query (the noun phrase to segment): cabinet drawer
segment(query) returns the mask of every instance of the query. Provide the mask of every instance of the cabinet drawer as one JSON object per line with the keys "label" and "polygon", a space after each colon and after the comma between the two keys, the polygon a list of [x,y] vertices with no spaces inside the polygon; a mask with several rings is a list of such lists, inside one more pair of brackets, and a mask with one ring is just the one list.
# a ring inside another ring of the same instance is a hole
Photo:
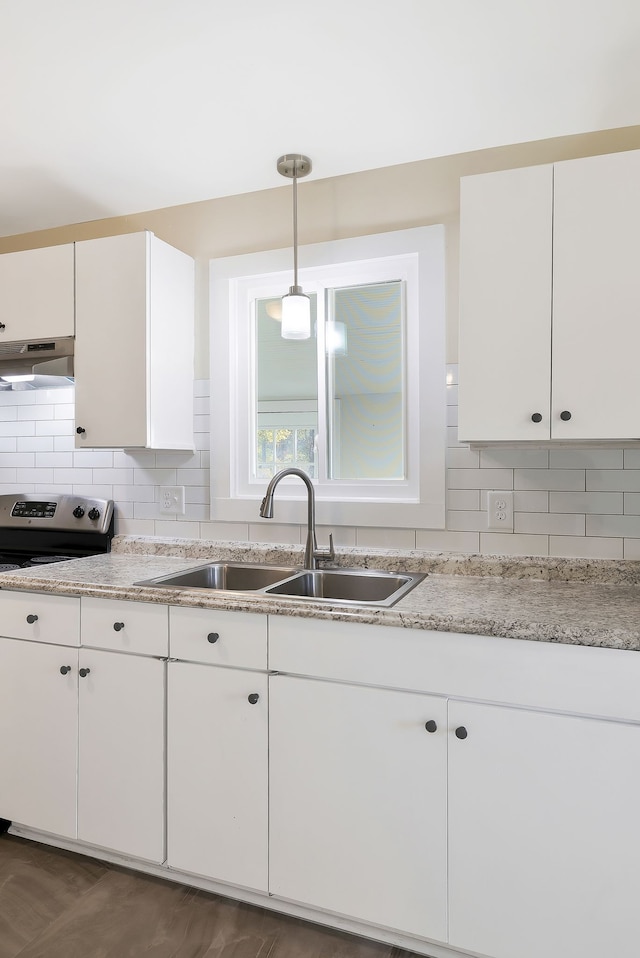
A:
{"label": "cabinet drawer", "polygon": [[0,594],[0,633],[4,636],[70,646],[80,646],[80,599],[76,597],[24,592],[9,592],[2,590]]}
{"label": "cabinet drawer", "polygon": [[414,629],[279,616],[269,616],[269,668],[279,672],[491,702],[634,721],[640,721],[640,654],[634,651]]}
{"label": "cabinet drawer", "polygon": [[82,646],[147,655],[163,657],[168,656],[168,619],[167,606],[162,604],[106,599],[91,597],[81,597]]}
{"label": "cabinet drawer", "polygon": [[263,670],[267,668],[267,619],[265,615],[207,609],[172,607],[170,611],[170,657],[191,661]]}

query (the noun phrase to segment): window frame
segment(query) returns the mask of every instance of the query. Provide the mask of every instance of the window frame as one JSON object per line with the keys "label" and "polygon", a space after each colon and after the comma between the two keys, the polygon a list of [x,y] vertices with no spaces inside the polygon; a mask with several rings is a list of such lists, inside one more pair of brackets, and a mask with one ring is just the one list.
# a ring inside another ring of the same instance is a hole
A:
{"label": "window frame", "polygon": [[[395,259],[402,268],[402,275],[387,275],[387,279],[405,279],[407,318],[405,357],[407,385],[406,406],[407,480],[329,480],[315,485],[317,519],[320,524],[335,525],[422,528],[445,528],[445,310],[444,225],[429,226],[299,247],[299,281],[307,293],[318,290],[313,277],[323,275],[331,266],[332,285],[350,284],[356,274],[371,275],[368,264]],[[266,484],[239,481],[236,469],[240,461],[244,475],[247,468],[246,447],[247,428],[254,405],[255,362],[247,297],[282,295],[290,284],[292,255],[290,248],[211,260],[210,266],[211,440],[211,518],[215,521],[252,521],[258,518],[258,509]],[[286,479],[279,485],[278,521],[301,523],[299,502],[307,497],[302,482]],[[318,295],[318,327],[323,326],[324,304]]]}

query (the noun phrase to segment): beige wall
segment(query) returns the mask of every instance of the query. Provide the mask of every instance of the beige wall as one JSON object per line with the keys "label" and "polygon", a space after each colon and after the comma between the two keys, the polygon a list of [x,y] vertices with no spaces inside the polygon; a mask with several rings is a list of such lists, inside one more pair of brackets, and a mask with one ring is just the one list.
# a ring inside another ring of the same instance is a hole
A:
{"label": "beige wall", "polygon": [[[459,180],[462,175],[610,152],[640,148],[640,126],[621,129],[515,145],[428,160],[327,179],[312,180],[301,184],[299,192],[299,239],[301,244],[319,242],[440,222],[447,225],[447,362],[457,362],[457,309]],[[197,261],[196,378],[208,378],[208,262],[209,258],[291,246],[291,216],[290,185],[273,189],[9,237],[0,238],[0,253],[144,229],[153,230],[159,237],[194,256]]]}

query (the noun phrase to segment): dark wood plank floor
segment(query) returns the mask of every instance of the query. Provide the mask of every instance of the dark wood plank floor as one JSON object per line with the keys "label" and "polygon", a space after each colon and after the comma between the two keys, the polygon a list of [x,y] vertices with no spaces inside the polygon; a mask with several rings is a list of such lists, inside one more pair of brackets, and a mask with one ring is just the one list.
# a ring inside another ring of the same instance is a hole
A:
{"label": "dark wood plank floor", "polygon": [[190,958],[414,958],[409,952],[365,940],[157,878],[144,875],[4,834],[0,839],[0,958]]}

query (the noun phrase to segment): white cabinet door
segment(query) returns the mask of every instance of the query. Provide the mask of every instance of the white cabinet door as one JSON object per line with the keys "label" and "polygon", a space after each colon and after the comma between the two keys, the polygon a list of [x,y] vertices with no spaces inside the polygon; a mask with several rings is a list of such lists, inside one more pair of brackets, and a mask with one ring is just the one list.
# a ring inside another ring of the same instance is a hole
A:
{"label": "white cabinet door", "polygon": [[[270,894],[361,920],[442,941],[446,940],[446,701],[436,697],[285,676],[270,677]],[[436,731],[426,731],[425,722],[435,722]]]}
{"label": "white cabinet door", "polygon": [[75,357],[76,400],[76,446],[193,449],[193,366],[194,302],[193,260],[146,231],[76,243],[76,334]]}
{"label": "white cabinet door", "polygon": [[[536,958],[551,954],[568,958],[637,957],[638,947],[637,895],[640,884],[640,834],[637,823],[638,794],[640,783],[640,726],[460,702],[450,702],[449,784],[449,945],[498,958]],[[453,730],[464,726],[467,738],[457,739]]]}
{"label": "white cabinet door", "polygon": [[[640,150],[557,163],[554,169],[554,261],[552,435],[559,439],[623,439],[640,437],[640,391],[636,388],[640,335],[640,188]],[[564,421],[559,416],[569,411],[571,418]]]}
{"label": "white cabinet door", "polygon": [[549,410],[550,404],[552,256],[553,168],[548,165],[463,178],[461,184],[460,263],[459,436],[462,441],[541,440],[550,439]]}
{"label": "white cabinet door", "polygon": [[168,825],[168,865],[214,879],[263,891],[267,890],[268,819],[267,810],[268,757],[267,718],[268,691],[266,675],[257,672],[172,661],[169,666],[168,699]]}
{"label": "white cabinet door", "polygon": [[54,247],[0,254],[0,336],[0,344],[19,341],[70,337],[74,336],[74,243]]}
{"label": "white cabinet door", "polygon": [[163,661],[131,655],[82,649],[80,656],[79,705],[78,836],[81,840],[154,862],[164,862],[164,767],[165,681],[166,666]]}
{"label": "white cabinet door", "polygon": [[20,824],[68,838],[76,838],[76,776],[78,723],[77,714],[78,650],[52,645],[8,639],[0,639],[0,739],[2,746],[0,781],[0,816]]}

